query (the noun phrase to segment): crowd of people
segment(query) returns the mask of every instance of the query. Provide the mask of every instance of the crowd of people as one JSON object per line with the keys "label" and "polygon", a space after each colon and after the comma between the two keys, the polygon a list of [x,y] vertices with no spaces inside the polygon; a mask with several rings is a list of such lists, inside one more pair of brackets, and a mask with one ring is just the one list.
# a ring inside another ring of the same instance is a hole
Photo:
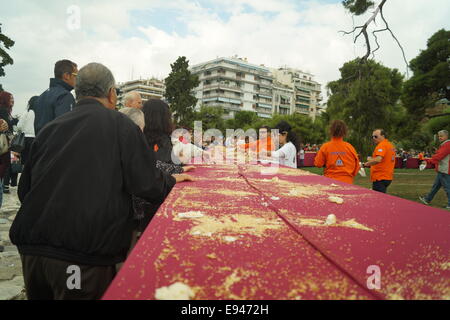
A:
{"label": "crowd of people", "polygon": [[[14,98],[9,92],[0,92],[0,133],[12,136],[14,125],[25,134],[24,149],[19,153],[8,151],[0,156],[0,176],[4,193],[8,191],[8,185],[17,183],[11,164],[19,159],[24,166],[17,191],[21,206],[11,227],[10,238],[20,252],[27,295],[28,299],[97,299],[101,297],[116,274],[117,266],[123,262],[161,204],[176,183],[196,181],[188,172],[195,169],[189,163],[196,156],[213,163],[217,153],[252,154],[262,163],[275,163],[297,169],[297,154],[301,165],[306,151],[317,151],[314,165],[324,169],[324,176],[351,184],[362,167],[369,167],[373,190],[385,193],[393,180],[396,152],[383,129],[377,128],[371,133],[375,147],[372,156],[362,163],[354,147],[344,140],[348,132],[346,124],[340,120],[334,120],[330,126],[330,141],[321,146],[311,145],[302,146],[290,124],[282,120],[274,128],[260,127],[258,140],[233,135],[225,140],[213,136],[199,143],[194,140],[191,128],[175,128],[168,104],[161,100],[153,99],[143,102],[138,92],[128,92],[124,97],[124,107],[118,111],[116,85],[112,72],[102,64],[90,63],[78,70],[78,65],[68,59],[56,62],[48,90],[30,99],[26,111],[19,120],[12,117]],[[442,145],[435,155],[425,160],[435,164],[438,172],[435,184],[429,194],[420,199],[427,205],[440,187],[444,187],[450,200],[450,142],[447,131],[443,130],[438,133]],[[81,268],[81,290],[71,290],[66,286],[67,270],[72,264]],[[270,135],[273,129],[277,130],[279,136]],[[76,99],[71,92],[74,88]]]}

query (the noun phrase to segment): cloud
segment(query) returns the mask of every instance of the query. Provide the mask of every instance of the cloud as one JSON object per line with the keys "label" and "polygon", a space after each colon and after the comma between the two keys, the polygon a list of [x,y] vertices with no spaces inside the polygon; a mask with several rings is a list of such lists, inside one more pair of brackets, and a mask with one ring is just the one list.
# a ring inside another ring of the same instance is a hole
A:
{"label": "cloud", "polygon": [[[163,79],[170,71],[170,65],[179,55],[184,55],[194,64],[224,56],[238,55],[255,64],[262,64],[272,67],[289,66],[313,73],[323,86],[328,82],[339,78],[339,69],[343,63],[366,53],[362,38],[353,44],[353,35],[342,36],[338,30],[352,30],[352,17],[346,12],[339,1],[324,0],[318,1],[230,0],[226,2],[217,0],[200,0],[193,2],[185,0],[159,1],[136,0],[128,2],[116,0],[91,2],[83,0],[34,2],[20,0],[12,2],[2,14],[2,31],[17,42],[10,52],[15,61],[14,65],[6,68],[7,77],[0,79],[4,88],[14,94],[16,102],[15,113],[19,113],[25,109],[28,98],[45,90],[52,75],[54,62],[64,57],[73,60],[80,66],[93,61],[100,62],[111,68],[118,82],[134,78],[155,76]],[[450,11],[446,0],[410,0],[406,2],[398,0],[390,0],[385,4],[384,13],[392,28],[404,47],[408,61],[418,55],[420,50],[426,48],[426,40],[440,28],[449,28],[448,18]],[[400,49],[387,32],[379,37],[382,47],[374,57],[386,66],[406,72]],[[72,31],[67,28],[67,8],[73,4],[81,8],[81,29]],[[355,26],[363,23],[371,13],[354,19]],[[377,19],[378,26],[383,27],[382,21]],[[146,20],[147,11],[152,14]]]}

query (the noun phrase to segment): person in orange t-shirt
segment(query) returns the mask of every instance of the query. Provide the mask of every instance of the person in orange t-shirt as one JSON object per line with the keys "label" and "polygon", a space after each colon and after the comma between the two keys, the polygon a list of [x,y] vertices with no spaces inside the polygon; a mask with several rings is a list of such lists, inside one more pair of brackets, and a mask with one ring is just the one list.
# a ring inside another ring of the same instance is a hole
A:
{"label": "person in orange t-shirt", "polygon": [[418,154],[418,158],[419,162],[421,162],[425,160],[424,154],[425,153],[421,152]]}
{"label": "person in orange t-shirt", "polygon": [[372,137],[373,141],[377,144],[373,153],[372,157],[368,157],[367,162],[363,165],[371,168],[370,173],[371,171],[372,190],[386,193],[388,186],[392,183],[395,164],[395,157],[396,155],[394,146],[388,141],[386,133],[383,129],[377,129],[373,131]]}
{"label": "person in orange t-shirt", "polygon": [[358,156],[354,148],[351,144],[344,141],[343,140],[347,133],[347,126],[342,120],[334,120],[331,124],[330,129],[331,141],[324,144],[322,146],[316,155],[314,163],[316,167],[325,167],[324,172],[324,176],[347,183],[352,184],[354,178],[357,174],[360,168]]}
{"label": "person in orange t-shirt", "polygon": [[249,150],[256,151],[258,153],[262,152],[263,150],[268,151],[273,151],[275,150],[275,146],[272,142],[271,137],[269,134],[270,127],[266,126],[262,126],[259,130],[259,139],[256,141],[239,145],[240,148],[244,148],[245,150]]}

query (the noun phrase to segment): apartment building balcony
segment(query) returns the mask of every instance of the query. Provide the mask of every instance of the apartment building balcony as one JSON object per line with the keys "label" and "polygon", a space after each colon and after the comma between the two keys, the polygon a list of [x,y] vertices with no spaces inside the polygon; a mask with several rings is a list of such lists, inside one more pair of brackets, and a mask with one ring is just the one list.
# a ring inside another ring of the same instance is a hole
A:
{"label": "apartment building balcony", "polygon": [[237,101],[241,101],[239,100],[243,97],[241,96],[237,96],[233,94],[221,93],[215,93],[205,94],[204,92],[203,97],[204,98],[226,98],[231,99]]}
{"label": "apartment building balcony", "polygon": [[242,109],[241,105],[233,104],[220,101],[209,101],[203,104],[205,105],[215,107],[220,107],[228,111],[241,111]]}
{"label": "apartment building balcony", "polygon": [[265,103],[257,102],[256,105],[257,110],[258,108],[262,108],[268,110],[272,110],[272,105],[270,104]]}
{"label": "apartment building balcony", "polygon": [[236,105],[240,105],[239,106],[242,104],[241,100],[233,99],[234,98],[225,97],[221,95],[214,95],[216,96],[206,97],[202,98],[202,102],[208,102],[210,105],[212,102],[227,103]]}
{"label": "apartment building balcony", "polygon": [[309,114],[309,112],[310,106],[308,105],[300,104],[296,104],[295,108],[295,112],[301,113],[304,114]]}
{"label": "apartment building balcony", "polygon": [[296,102],[304,103],[309,104],[312,102],[310,101],[312,100],[301,97],[297,96],[296,98]]}
{"label": "apartment building balcony", "polygon": [[214,89],[220,89],[235,92],[242,92],[242,87],[233,85],[222,84],[220,83],[214,83],[216,84],[212,84],[204,86],[203,87],[203,91]]}
{"label": "apartment building balcony", "polygon": [[270,114],[257,112],[257,116],[261,118],[272,118],[272,115]]}

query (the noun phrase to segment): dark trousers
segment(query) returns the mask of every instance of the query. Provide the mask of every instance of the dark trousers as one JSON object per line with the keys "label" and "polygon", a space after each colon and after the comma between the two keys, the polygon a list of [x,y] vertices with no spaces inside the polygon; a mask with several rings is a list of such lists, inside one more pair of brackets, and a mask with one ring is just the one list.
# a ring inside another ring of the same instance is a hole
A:
{"label": "dark trousers", "polygon": [[13,187],[17,186],[17,183],[18,173],[12,173],[11,169],[11,165],[10,164],[5,173],[3,185],[4,183],[4,186],[9,187],[10,184]]}
{"label": "dark trousers", "polygon": [[377,181],[373,182],[372,189],[372,190],[384,193],[386,193],[388,186],[391,184],[392,180],[379,180],[381,181]]}
{"label": "dark trousers", "polygon": [[[39,256],[21,255],[24,280],[28,300],[92,300],[101,298],[116,274],[115,265],[111,266],[90,266]],[[79,288],[75,287],[76,279],[79,274]],[[73,271],[78,268],[79,272]]]}
{"label": "dark trousers", "polygon": [[24,150],[22,150],[21,155],[21,161],[24,166],[29,157],[29,153],[30,151],[31,145],[33,142],[35,138],[31,137],[25,137],[25,143]]}

